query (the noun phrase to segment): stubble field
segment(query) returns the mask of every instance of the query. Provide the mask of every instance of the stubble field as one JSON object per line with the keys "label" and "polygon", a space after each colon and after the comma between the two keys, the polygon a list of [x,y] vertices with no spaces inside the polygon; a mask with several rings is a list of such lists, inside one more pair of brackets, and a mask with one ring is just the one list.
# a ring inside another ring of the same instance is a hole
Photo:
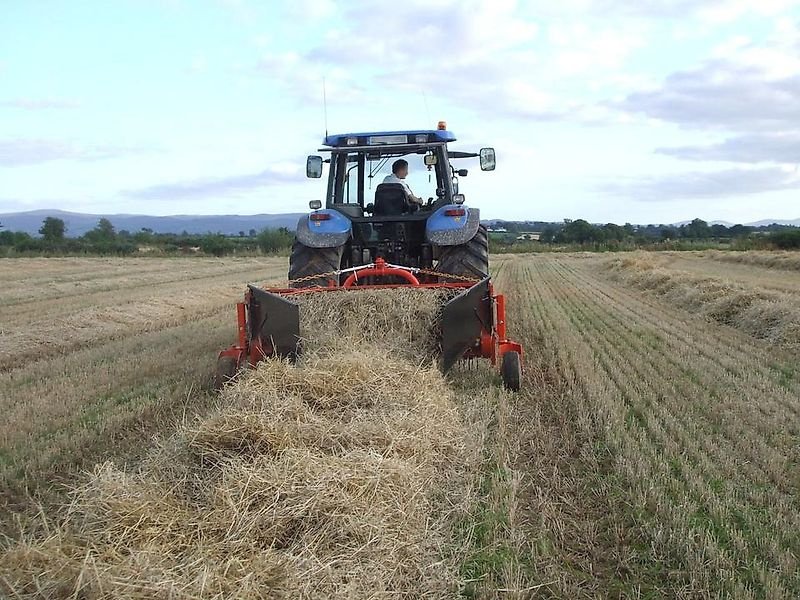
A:
{"label": "stubble field", "polygon": [[[309,558],[284,539],[267,543],[283,572],[262,585],[208,575],[205,588],[190,571],[200,560],[197,547],[188,545],[166,566],[152,564],[137,584],[135,567],[119,561],[155,547],[147,535],[112,553],[87,537],[85,513],[76,530],[74,506],[113,480],[116,492],[104,496],[102,530],[124,538],[134,526],[109,521],[109,504],[137,464],[177,431],[191,449],[210,421],[218,443],[220,418],[234,432],[253,425],[242,404],[233,417],[225,405],[238,403],[231,391],[220,400],[208,389],[216,351],[234,340],[234,306],[247,282],[279,282],[285,275],[285,259],[20,259],[0,262],[0,488],[6,541],[0,564],[0,590],[24,597],[113,597],[128,589],[130,597],[235,597],[250,584],[247,597],[278,597],[263,591],[272,584],[277,591],[315,560],[324,565],[326,590],[338,597],[441,597],[532,598],[682,597],[791,598],[800,596],[800,381],[796,368],[800,326],[800,272],[792,255],[710,253],[494,256],[495,285],[508,296],[509,332],[526,346],[525,388],[516,396],[500,390],[490,371],[463,367],[443,379],[411,363],[397,367],[435,391],[425,403],[448,428],[433,433],[388,410],[375,415],[409,434],[403,440],[325,420],[325,436],[371,432],[356,454],[321,449],[322,433],[295,439],[283,456],[310,453],[328,462],[344,460],[383,482],[385,471],[368,456],[394,459],[391,473],[407,473],[426,501],[403,495],[403,479],[387,498],[402,498],[403,524],[419,523],[419,537],[399,537],[390,512],[371,522],[383,538],[369,558],[375,593],[353,592],[358,565],[347,564],[351,577],[345,585],[328,545]],[[311,393],[276,366],[236,390],[243,397],[259,380],[288,393]],[[166,469],[149,467],[135,479],[141,489],[163,489]],[[242,547],[232,524],[218,535],[220,549]],[[380,393],[413,404],[420,397],[399,386]],[[305,549],[328,534],[298,533]],[[351,525],[353,517],[328,507],[324,513]],[[259,428],[268,422],[260,399]],[[439,587],[428,592],[418,587],[434,580]],[[308,477],[324,478],[316,462]],[[331,370],[323,360],[306,369]],[[359,374],[362,382],[386,373]],[[70,486],[84,490],[77,496],[67,494]],[[305,587],[303,597],[321,597]]]}

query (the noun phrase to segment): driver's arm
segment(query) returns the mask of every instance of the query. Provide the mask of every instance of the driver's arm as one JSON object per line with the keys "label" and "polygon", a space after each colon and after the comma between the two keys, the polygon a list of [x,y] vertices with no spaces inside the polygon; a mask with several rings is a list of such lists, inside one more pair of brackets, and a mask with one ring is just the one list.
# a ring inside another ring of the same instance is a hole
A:
{"label": "driver's arm", "polygon": [[422,198],[415,196],[407,183],[403,183],[406,190],[409,201],[417,204],[421,205],[425,202]]}

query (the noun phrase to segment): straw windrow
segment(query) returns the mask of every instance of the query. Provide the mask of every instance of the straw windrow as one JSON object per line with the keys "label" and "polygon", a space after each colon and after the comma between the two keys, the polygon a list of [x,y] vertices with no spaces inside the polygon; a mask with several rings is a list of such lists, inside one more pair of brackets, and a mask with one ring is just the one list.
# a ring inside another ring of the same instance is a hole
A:
{"label": "straw windrow", "polygon": [[305,352],[297,365],[270,359],[223,391],[214,413],[181,428],[171,439],[157,447],[135,471],[126,472],[109,463],[98,466],[75,496],[62,521],[46,538],[16,544],[0,558],[1,588],[20,597],[79,598],[160,598],[403,597],[444,597],[456,591],[457,567],[447,555],[449,513],[459,500],[457,465],[464,463],[465,435],[452,392],[430,361],[435,356],[434,325],[441,295],[416,291],[318,294],[303,301]]}

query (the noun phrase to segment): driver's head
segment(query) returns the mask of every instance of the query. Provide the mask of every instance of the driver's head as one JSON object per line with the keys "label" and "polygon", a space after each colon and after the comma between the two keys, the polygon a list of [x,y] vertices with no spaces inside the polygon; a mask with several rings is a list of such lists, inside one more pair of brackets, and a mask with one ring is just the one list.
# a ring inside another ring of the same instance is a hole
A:
{"label": "driver's head", "polygon": [[405,178],[408,174],[409,169],[407,160],[401,159],[397,159],[392,165],[392,171],[395,176],[401,179]]}

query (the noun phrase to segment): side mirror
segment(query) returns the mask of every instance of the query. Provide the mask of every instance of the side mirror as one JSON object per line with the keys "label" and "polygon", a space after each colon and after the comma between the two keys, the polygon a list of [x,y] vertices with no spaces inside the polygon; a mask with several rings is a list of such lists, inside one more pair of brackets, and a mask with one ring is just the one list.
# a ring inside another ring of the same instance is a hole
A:
{"label": "side mirror", "polygon": [[321,156],[312,156],[307,157],[306,172],[308,178],[321,178],[323,169],[323,160]]}
{"label": "side mirror", "polygon": [[480,167],[482,171],[491,171],[495,170],[496,164],[496,157],[494,148],[482,148],[479,152],[480,163]]}

